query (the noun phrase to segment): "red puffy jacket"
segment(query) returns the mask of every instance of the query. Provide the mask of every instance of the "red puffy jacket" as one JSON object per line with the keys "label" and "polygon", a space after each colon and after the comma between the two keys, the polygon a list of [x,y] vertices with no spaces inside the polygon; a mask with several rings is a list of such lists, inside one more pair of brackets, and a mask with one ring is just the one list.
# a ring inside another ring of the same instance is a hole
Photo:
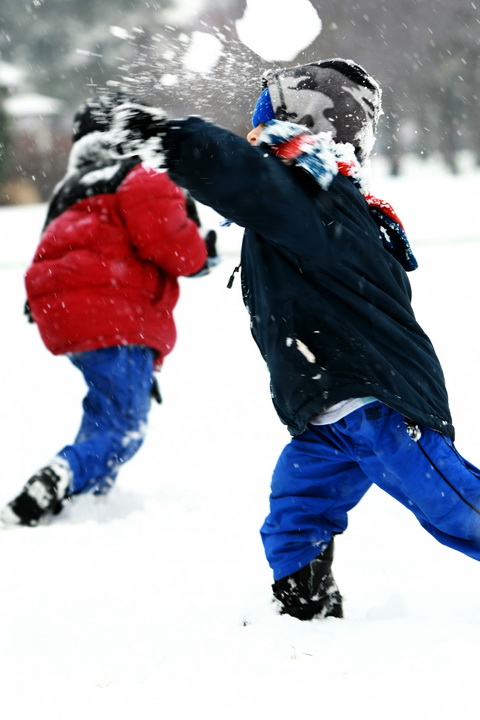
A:
{"label": "red puffy jacket", "polygon": [[110,159],[98,132],[74,145],[68,173],[53,197],[40,243],[25,278],[29,307],[46,347],[54,354],[85,351],[122,344],[142,344],[157,350],[156,367],[175,344],[176,332],[172,312],[179,296],[177,276],[194,274],[206,263],[205,245],[194,222],[187,217],[184,193],[163,173],[148,169],[134,161]]}

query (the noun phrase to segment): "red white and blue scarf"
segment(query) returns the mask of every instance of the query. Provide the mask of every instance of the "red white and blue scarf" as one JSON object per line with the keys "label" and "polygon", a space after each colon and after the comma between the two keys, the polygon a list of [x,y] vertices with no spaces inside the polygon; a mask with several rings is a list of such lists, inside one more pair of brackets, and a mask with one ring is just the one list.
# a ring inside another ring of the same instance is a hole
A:
{"label": "red white and blue scarf", "polygon": [[339,173],[350,178],[362,194],[369,206],[371,214],[379,228],[384,246],[408,272],[417,268],[418,264],[414,256],[401,221],[390,204],[372,195],[365,190],[364,171],[356,156],[352,145],[334,142],[329,133],[312,134],[308,129],[300,125],[283,121],[273,120],[266,124],[259,138],[259,145],[265,145],[286,162],[293,163],[313,176],[323,190],[327,191],[335,176]]}

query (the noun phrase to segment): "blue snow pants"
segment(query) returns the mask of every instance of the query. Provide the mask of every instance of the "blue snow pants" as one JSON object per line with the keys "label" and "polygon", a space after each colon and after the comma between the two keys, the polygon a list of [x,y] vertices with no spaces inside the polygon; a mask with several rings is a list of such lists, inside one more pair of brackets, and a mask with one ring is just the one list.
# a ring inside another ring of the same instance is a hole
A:
{"label": "blue snow pants", "polygon": [[414,513],[420,524],[440,542],[480,561],[480,470],[461,457],[450,439],[428,428],[420,427],[421,437],[416,441],[408,434],[404,417],[381,402],[374,402],[355,411],[332,425],[310,426],[300,435],[293,437],[280,456],[273,475],[270,499],[270,511],[261,530],[266,556],[277,580],[291,574],[307,564],[317,556],[336,534],[344,532],[347,526],[347,515],[374,483]]}
{"label": "blue snow pants", "polygon": [[63,448],[57,455],[67,461],[72,471],[71,494],[83,493],[93,489],[98,495],[109,491],[116,478],[120,467],[134,455],[143,443],[150,406],[154,360],[154,350],[143,346],[129,345],[101,349],[69,355],[69,359],[82,373],[89,389],[83,401],[83,416],[80,428],[74,443]]}

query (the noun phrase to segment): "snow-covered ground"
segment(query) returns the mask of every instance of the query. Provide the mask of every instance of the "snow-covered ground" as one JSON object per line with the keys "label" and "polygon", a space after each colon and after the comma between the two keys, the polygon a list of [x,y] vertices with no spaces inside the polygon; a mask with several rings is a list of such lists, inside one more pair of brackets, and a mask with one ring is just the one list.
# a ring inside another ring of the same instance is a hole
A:
{"label": "snow-covered ground", "polygon": [[[182,295],[177,309],[178,343],[159,377],[164,403],[153,407],[148,437],[139,454],[125,467],[109,499],[79,498],[48,526],[0,532],[0,710],[3,720],[132,720],[175,720],[222,717],[226,720],[290,720],[294,718],[350,720],[477,720],[480,634],[480,567],[473,561],[437,544],[400,505],[374,488],[351,514],[349,530],[337,540],[335,573],[345,599],[345,619],[304,622],[277,615],[270,599],[270,574],[257,532],[266,512],[270,477],[275,459],[289,437],[271,408],[266,370],[250,336],[238,279],[230,291],[225,286],[238,258],[240,231],[234,227],[221,230],[222,263],[208,278],[182,280]],[[479,465],[480,341],[478,335],[480,232],[478,222],[479,173],[466,163],[462,176],[447,176],[439,167],[411,162],[404,177],[387,178],[380,163],[373,190],[392,203],[405,224],[421,267],[411,277],[417,316],[436,346],[447,377],[460,452]],[[3,454],[0,505],[15,495],[29,476],[75,435],[80,418],[83,380],[65,358],[49,356],[35,330],[22,316],[24,297],[22,275],[36,245],[45,207],[29,206],[0,211],[0,282],[3,348],[0,359]],[[215,225],[217,220],[205,209],[204,218]]]}

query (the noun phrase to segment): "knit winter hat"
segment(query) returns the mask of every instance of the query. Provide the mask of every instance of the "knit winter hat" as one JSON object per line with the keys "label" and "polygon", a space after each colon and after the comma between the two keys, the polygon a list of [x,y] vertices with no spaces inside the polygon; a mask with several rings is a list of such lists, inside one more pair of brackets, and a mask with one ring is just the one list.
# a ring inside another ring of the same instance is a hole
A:
{"label": "knit winter hat", "polygon": [[[265,72],[262,79],[264,90],[258,101],[253,118],[259,122],[265,122],[273,118],[288,121],[307,126],[314,133],[330,131],[335,142],[351,143],[361,163],[365,161],[373,147],[378,120],[381,114],[381,90],[377,82],[359,65],[350,60],[338,59],[331,59],[276,71],[272,70]],[[274,115],[268,118],[268,103],[265,94],[266,88]]]}
{"label": "knit winter hat", "polygon": [[98,131],[103,132],[109,130],[112,119],[114,108],[125,103],[139,103],[137,99],[121,91],[103,94],[90,98],[79,107],[74,116],[73,123],[73,141],[75,142],[84,136],[92,132]]}

